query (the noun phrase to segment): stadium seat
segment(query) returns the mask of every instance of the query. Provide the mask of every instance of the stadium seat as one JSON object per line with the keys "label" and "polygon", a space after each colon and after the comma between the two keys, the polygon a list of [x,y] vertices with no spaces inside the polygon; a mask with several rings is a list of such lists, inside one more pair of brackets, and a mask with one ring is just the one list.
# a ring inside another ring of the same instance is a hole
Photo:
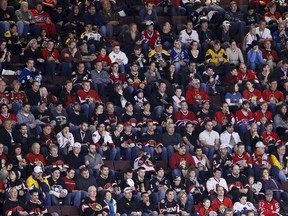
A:
{"label": "stadium seat", "polygon": [[161,26],[166,22],[170,22],[170,17],[168,16],[158,16],[158,22]]}
{"label": "stadium seat", "polygon": [[125,24],[130,25],[131,23],[135,23],[135,21],[134,16],[124,16],[126,17],[122,17],[121,16],[120,21],[123,26]]}
{"label": "stadium seat", "polygon": [[65,216],[80,216],[79,208],[78,208],[75,206],[61,206],[61,212],[62,214],[60,215]]}
{"label": "stadium seat", "polygon": [[155,166],[156,167],[161,167],[165,170],[169,170],[169,166],[168,166],[167,162],[163,161],[156,161]]}
{"label": "stadium seat", "polygon": [[114,171],[114,165],[113,161],[105,160],[103,160],[104,164],[104,165],[108,166],[109,169],[113,169]]}
{"label": "stadium seat", "polygon": [[124,172],[126,169],[131,168],[130,161],[124,160],[120,160],[118,161],[114,161],[114,167],[116,172]]}
{"label": "stadium seat", "polygon": [[48,213],[55,213],[53,212],[58,213],[59,216],[61,215],[61,210],[59,206],[49,206],[47,207]]}

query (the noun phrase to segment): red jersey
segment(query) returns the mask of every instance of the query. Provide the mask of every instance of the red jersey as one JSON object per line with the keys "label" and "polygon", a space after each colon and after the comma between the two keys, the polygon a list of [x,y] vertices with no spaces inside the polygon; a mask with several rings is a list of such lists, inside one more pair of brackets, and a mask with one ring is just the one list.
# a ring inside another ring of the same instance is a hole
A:
{"label": "red jersey", "polygon": [[260,50],[262,51],[262,53],[263,59],[264,59],[268,60],[270,55],[273,57],[274,61],[275,62],[279,62],[279,58],[277,52],[275,50],[271,50],[269,51],[265,49]]}
{"label": "red jersey", "polygon": [[215,120],[218,124],[222,125],[226,125],[228,122],[232,122],[233,124],[234,120],[235,122],[234,115],[230,113],[230,114],[223,113],[222,111],[217,111],[215,114]]}
{"label": "red jersey", "polygon": [[183,155],[179,155],[178,151],[177,153],[176,151],[171,157],[169,161],[169,166],[171,170],[178,169],[188,169],[190,167],[195,167],[195,162],[191,154],[187,153],[186,153]]}
{"label": "red jersey", "polygon": [[278,145],[281,141],[277,133],[273,131],[272,132],[268,134],[267,131],[263,131],[261,135],[263,139],[264,144],[267,146],[272,142],[274,146],[275,144]]}
{"label": "red jersey", "polygon": [[258,78],[255,73],[251,70],[247,69],[246,72],[247,73],[244,73],[240,70],[238,70],[238,74],[237,76],[238,80],[246,81],[248,80],[252,80],[260,82],[258,80]]}
{"label": "red jersey", "polygon": [[186,93],[186,98],[187,102],[189,105],[200,104],[201,101],[206,100],[210,100],[209,95],[208,97],[207,93],[203,90],[199,88],[197,91],[192,85],[191,87],[189,87]]}
{"label": "red jersey", "polygon": [[234,152],[232,156],[233,162],[232,160],[233,164],[237,164],[241,167],[240,168],[242,167],[241,164],[246,161],[247,165],[248,164],[251,168],[252,166],[253,161],[252,158],[249,153],[245,152],[241,155],[237,154]]}
{"label": "red jersey", "polygon": [[49,60],[47,59],[51,57],[55,60],[59,60],[60,62],[60,55],[57,49],[52,49],[54,50],[50,51],[46,48],[45,48],[43,49],[42,50],[42,54],[44,59],[47,60]]}
{"label": "red jersey", "polygon": [[110,76],[109,74],[112,83],[122,83],[122,84],[126,82],[126,78],[124,74],[120,73],[121,74],[110,73]]}
{"label": "red jersey", "polygon": [[27,98],[25,93],[24,91],[14,92],[16,91],[12,91],[10,92],[9,93],[9,97],[8,95],[9,103],[11,104],[15,103],[19,103],[22,104],[27,102]]}
{"label": "red jersey", "polygon": [[220,201],[217,196],[213,201],[211,207],[213,211],[218,212],[224,213],[224,210],[227,208],[233,208],[233,204],[231,200],[227,197],[223,197],[225,198],[221,201]]}
{"label": "red jersey", "polygon": [[261,215],[270,216],[276,216],[280,215],[280,204],[274,199],[270,202],[269,202],[265,200],[260,200],[259,202],[259,206],[258,211]]}
{"label": "red jersey", "polygon": [[236,121],[237,124],[240,125],[244,124],[248,126],[250,126],[254,121],[254,113],[250,111],[246,111],[242,109],[240,110],[238,110],[235,115]]}
{"label": "red jersey", "polygon": [[198,212],[200,216],[209,216],[209,213],[214,210],[210,207],[211,208],[207,209],[202,206],[196,211]]}
{"label": "red jersey", "polygon": [[161,41],[160,33],[156,30],[152,30],[154,31],[152,32],[151,33],[146,30],[144,30],[143,32],[142,30],[141,36],[142,34],[142,39],[146,40],[148,45],[150,46],[148,47],[154,48],[154,46],[156,42],[157,41]]}
{"label": "red jersey", "polygon": [[13,114],[8,113],[7,116],[5,116],[2,114],[0,114],[0,119],[2,122],[2,124],[5,120],[9,119],[13,121],[17,122],[17,119],[15,115]]}
{"label": "red jersey", "polygon": [[44,11],[39,12],[35,9],[34,9],[30,10],[30,11],[35,18],[35,21],[38,23],[42,23],[46,24],[48,19],[51,20],[49,13],[48,13]]}
{"label": "red jersey", "polygon": [[0,92],[0,104],[8,104],[9,102],[9,92],[7,91],[3,91],[5,92]]}
{"label": "red jersey", "polygon": [[[264,18],[268,17],[272,19],[276,18],[274,19],[279,20],[281,18],[281,14],[278,12],[276,10],[274,14],[273,14],[269,11],[264,14]],[[264,56],[263,57],[264,59]]]}
{"label": "red jersey", "polygon": [[40,166],[45,165],[46,161],[45,163],[45,159],[43,155],[41,154],[36,155],[30,152],[30,153],[27,154],[27,158],[29,162],[32,165],[30,166],[35,166],[39,165]]}
{"label": "red jersey", "polygon": [[110,63],[112,63],[110,57],[109,59],[109,55],[108,57],[107,55],[103,57],[104,56],[98,55],[96,58],[96,59],[102,61],[100,62],[105,62],[108,66],[112,64]]}
{"label": "red jersey", "polygon": [[258,89],[254,89],[252,92],[247,89],[245,91],[244,89],[242,96],[243,94],[243,98],[253,103],[253,104],[258,102],[262,100],[263,100],[262,94],[261,93]]}
{"label": "red jersey", "polygon": [[271,89],[268,89],[264,90],[262,95],[263,95],[264,102],[265,101],[269,103],[271,102],[272,103],[277,103],[281,101],[284,101],[284,97],[283,93],[278,90],[274,91],[269,90]]}
{"label": "red jersey", "polygon": [[197,119],[194,113],[190,111],[183,112],[182,110],[175,112],[174,120],[177,126],[185,126],[188,121],[193,122],[198,123],[197,120]]}
{"label": "red jersey", "polygon": [[95,90],[91,89],[87,92],[86,92],[82,89],[81,89],[77,91],[77,94],[81,103],[81,104],[87,102],[87,99],[92,98],[97,102],[98,101],[100,101],[100,97],[99,96]]}
{"label": "red jersey", "polygon": [[254,154],[252,156],[253,163],[253,167],[257,167],[261,168],[266,167],[270,164],[271,166],[272,162],[272,161],[270,157],[265,152],[263,155],[259,155],[257,154],[257,150],[255,150]]}
{"label": "red jersey", "polygon": [[69,193],[70,192],[71,192],[76,189],[76,184],[74,180],[72,179],[66,178],[68,177],[63,177],[62,179],[64,182]]}
{"label": "red jersey", "polygon": [[261,110],[259,110],[255,113],[255,117],[254,117],[257,124],[258,122],[264,125],[268,120],[271,121],[272,119],[272,113],[270,111],[266,111],[264,114]]}
{"label": "red jersey", "polygon": [[8,158],[3,152],[1,156],[0,154],[0,161],[1,159],[0,164],[0,168],[1,170],[4,166],[5,167],[7,160],[8,162]]}

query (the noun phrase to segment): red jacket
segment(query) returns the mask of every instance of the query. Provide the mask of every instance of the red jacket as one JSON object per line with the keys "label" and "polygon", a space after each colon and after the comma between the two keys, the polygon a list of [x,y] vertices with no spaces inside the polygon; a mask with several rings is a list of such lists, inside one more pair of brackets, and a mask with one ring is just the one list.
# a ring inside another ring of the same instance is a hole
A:
{"label": "red jacket", "polygon": [[29,162],[32,166],[36,165],[40,165],[42,163],[44,165],[46,164],[44,156],[41,154],[36,155],[30,152],[30,153],[27,154],[27,158]]}
{"label": "red jacket", "polygon": [[252,124],[254,121],[254,113],[250,111],[251,112],[246,113],[248,114],[246,116],[245,113],[244,114],[243,109],[239,110],[238,110],[235,115],[236,121],[237,124],[240,125],[244,124],[248,126]]}
{"label": "red jacket", "polygon": [[246,73],[244,73],[240,70],[238,70],[238,74],[237,76],[238,80],[246,81],[248,80],[252,80],[256,81],[257,80],[258,82],[258,78],[255,73],[256,72],[254,72],[251,70],[247,69]]}
{"label": "red jacket", "polygon": [[277,52],[274,50],[268,51],[265,49],[260,50],[262,51],[262,55],[264,60],[265,58],[267,61],[270,54],[273,58],[274,59],[273,62],[277,62],[275,63],[279,62],[279,58]]}
{"label": "red jacket", "polygon": [[278,90],[274,91],[269,90],[271,89],[268,89],[264,90],[262,95],[263,95],[264,102],[265,101],[269,103],[271,102],[269,101],[276,100],[276,104],[277,103],[280,101],[284,101],[284,97],[283,93]]}
{"label": "red jacket", "polygon": [[171,170],[178,169],[183,169],[181,168],[187,169],[191,167],[195,167],[195,162],[191,154],[189,153],[185,153],[185,155],[179,155],[178,151],[177,153],[176,151],[171,157],[169,161],[169,165]]}
{"label": "red jacket", "polygon": [[192,121],[198,123],[197,120],[197,119],[194,113],[190,111],[185,112],[187,113],[182,113],[184,112],[180,110],[175,113],[174,119],[177,126],[185,126],[187,122]]}
{"label": "red jacket", "polygon": [[254,89],[253,92],[251,92],[247,89],[243,91],[243,98],[250,101],[251,102],[253,102],[255,99],[255,102],[260,101],[258,100],[263,99],[262,96],[261,92],[257,89]]}
{"label": "red jacket", "polygon": [[272,113],[270,111],[266,111],[264,114],[261,110],[258,110],[255,114],[255,119],[256,123],[260,122],[261,123],[264,125],[269,119],[271,122],[272,118]]}
{"label": "red jacket", "polygon": [[223,205],[226,208],[233,208],[233,204],[231,200],[227,197],[224,197],[223,201],[221,201],[216,197],[213,201],[211,207],[212,210],[218,212],[219,212],[219,207]]}
{"label": "red jacket", "polygon": [[253,163],[252,157],[248,154],[250,153],[244,152],[243,155],[240,156],[234,152],[232,156],[233,162],[233,164],[240,164],[244,161],[246,161],[247,165],[248,164],[251,168]]}
{"label": "red jacket", "polygon": [[263,215],[268,216],[278,216],[280,212],[280,204],[274,199],[270,202],[269,202],[265,200],[260,200],[259,205],[258,212],[259,212],[261,216]]}
{"label": "red jacket", "polygon": [[48,60],[49,57],[52,57],[56,60],[60,61],[60,55],[57,49],[53,49],[52,52],[50,51],[46,48],[42,49],[42,54],[44,59],[47,60]]}
{"label": "red jacket", "polygon": [[261,135],[262,135],[263,141],[266,146],[268,146],[270,141],[274,140],[273,141],[274,144],[272,145],[276,144],[279,144],[281,141],[277,133],[272,131],[269,135],[266,131],[263,131]]}
{"label": "red jacket", "polygon": [[190,105],[199,104],[202,99],[202,101],[205,100],[210,100],[209,96],[208,96],[204,90],[200,89],[196,90],[192,85],[191,87],[189,87],[186,93],[186,99],[188,104]]}
{"label": "red jacket", "polygon": [[86,99],[91,97],[96,101],[100,101],[100,98],[95,90],[91,89],[90,88],[89,92],[86,92],[82,89],[81,89],[77,91],[77,93],[79,97],[81,103],[87,102],[86,101]]}
{"label": "red jacket", "polygon": [[215,114],[215,120],[218,124],[222,125],[226,125],[229,122],[234,122],[234,115],[232,113],[228,114],[225,114],[221,111],[217,111]]}

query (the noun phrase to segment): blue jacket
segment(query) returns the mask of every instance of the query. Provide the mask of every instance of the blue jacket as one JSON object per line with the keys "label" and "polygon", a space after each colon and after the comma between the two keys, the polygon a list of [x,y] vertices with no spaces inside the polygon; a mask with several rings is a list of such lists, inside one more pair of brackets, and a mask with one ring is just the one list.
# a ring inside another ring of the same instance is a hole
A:
{"label": "blue jacket", "polygon": [[170,58],[171,56],[172,63],[176,62],[180,62],[178,61],[182,60],[187,63],[189,62],[189,56],[187,51],[183,49],[181,49],[181,51],[179,53],[175,51],[175,49],[173,48],[169,50]]}
{"label": "blue jacket", "polygon": [[259,64],[263,64],[264,62],[263,56],[262,55],[262,51],[260,50],[257,51],[259,52],[256,52],[252,49],[250,49],[247,54],[247,59],[248,65],[251,63]]}

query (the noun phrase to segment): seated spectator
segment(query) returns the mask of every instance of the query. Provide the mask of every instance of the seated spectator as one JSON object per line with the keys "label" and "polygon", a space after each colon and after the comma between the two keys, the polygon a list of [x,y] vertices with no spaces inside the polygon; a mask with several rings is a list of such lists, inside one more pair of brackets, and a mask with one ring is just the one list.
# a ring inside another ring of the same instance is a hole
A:
{"label": "seated spectator", "polygon": [[130,214],[138,216],[141,216],[142,214],[140,204],[138,200],[132,197],[132,191],[130,187],[126,187],[124,190],[124,196],[118,200],[117,207],[118,211],[121,215],[124,214]]}
{"label": "seated spectator", "polygon": [[97,191],[96,186],[92,185],[91,184],[88,188],[88,196],[84,199],[82,200],[81,205],[81,211],[83,216],[88,216],[92,214],[96,214],[98,215],[108,214],[109,210],[109,206],[101,199],[96,199]]}
{"label": "seated spectator", "polygon": [[24,102],[22,110],[18,112],[17,117],[16,115],[18,124],[23,124],[24,122],[27,126],[29,135],[31,133],[37,136],[42,130],[40,126],[35,119],[34,115],[30,112],[30,104]]}
{"label": "seated spectator", "polygon": [[260,50],[259,49],[259,43],[257,41],[253,41],[251,45],[251,49],[247,52],[247,64],[250,70],[255,71],[257,73],[261,72],[260,71],[261,65],[265,63],[265,61],[263,57],[262,51]]}
{"label": "seated spectator", "polygon": [[218,75],[219,73],[215,71],[213,66],[209,64],[206,68],[206,71],[203,72],[202,77],[203,82],[205,83],[208,88],[208,94],[210,95],[214,95],[218,94],[223,95],[225,90],[224,89],[221,85],[221,80],[224,80]]}
{"label": "seated spectator", "polygon": [[166,192],[165,199],[164,199],[160,201],[159,210],[160,214],[178,214],[180,211],[179,207],[179,203],[175,200],[174,195],[174,193],[172,189],[168,189]]}
{"label": "seated spectator", "polygon": [[85,31],[81,34],[80,39],[77,44],[81,51],[85,57],[82,57],[85,62],[87,62],[95,60],[95,54],[94,54],[102,44],[103,46],[103,40],[102,36],[98,33],[98,28],[92,27],[94,26],[90,23],[86,23],[85,26]]}
{"label": "seated spectator", "polygon": [[271,80],[273,79],[277,80],[277,84],[279,84],[280,89],[288,79],[287,73],[288,69],[288,62],[287,60],[283,60],[281,66],[277,68],[272,72],[274,73],[271,73],[271,78],[273,78],[269,80]]}
{"label": "seated spectator", "polygon": [[85,167],[85,162],[84,155],[79,153],[81,152],[81,144],[77,142],[75,142],[73,146],[71,146],[69,147],[73,149],[66,155],[65,159],[66,163],[70,166],[68,167],[74,168],[77,173],[79,174],[79,170],[81,170],[81,168]]}
{"label": "seated spectator", "polygon": [[277,63],[278,65],[279,59],[277,52],[273,49],[271,47],[271,41],[268,40],[264,42],[264,49],[260,50],[262,51],[262,55],[264,60],[266,63],[266,65],[267,63],[273,72],[274,68],[275,70]]}
{"label": "seated spectator", "polygon": [[172,30],[170,22],[166,22],[163,24],[162,31],[160,33],[161,37],[161,41],[163,45],[163,48],[166,50],[168,50],[172,48],[173,46],[173,44],[176,38],[176,36],[173,30]]}
{"label": "seated spectator", "polygon": [[120,50],[120,44],[118,42],[114,42],[113,44],[113,48],[111,53],[109,54],[109,58],[110,58],[112,63],[117,62],[119,66],[119,72],[121,73],[125,73],[125,65],[127,65],[128,61],[128,59],[125,53]]}
{"label": "seated spectator", "polygon": [[264,101],[265,101],[268,103],[269,111],[273,112],[271,113],[274,114],[275,114],[276,108],[284,102],[284,96],[282,92],[278,90],[277,89],[278,84],[277,80],[271,79],[269,83],[269,88],[263,91],[263,93],[262,93]]}
{"label": "seated spectator", "polygon": [[236,41],[232,39],[233,40],[231,40],[229,45],[230,45],[226,50],[227,58],[229,63],[234,65],[234,66],[238,66],[240,63],[244,63],[244,60],[242,52],[237,46]]}
{"label": "seated spectator", "polygon": [[[206,183],[206,185],[207,191],[212,199],[212,200],[217,196],[216,193],[218,193],[218,187],[222,187],[223,193],[225,189],[226,192],[230,191],[228,189],[228,188],[226,180],[223,178],[221,178],[221,169],[219,168],[217,168],[213,170],[213,177],[209,178]],[[217,211],[217,209],[214,210]]]}
{"label": "seated spectator", "polygon": [[234,85],[229,86],[225,96],[225,100],[227,103],[229,107],[229,108],[233,114],[235,114],[241,106],[243,101],[241,93],[239,92],[239,88],[238,84],[236,84]]}
{"label": "seated spectator", "polygon": [[193,23],[192,21],[188,21],[186,25],[186,29],[182,30],[179,34],[179,39],[182,44],[183,44],[183,48],[187,51],[188,51],[188,47],[189,47],[192,41],[197,41],[195,42],[199,43],[199,38],[198,34],[196,30],[193,30]]}
{"label": "seated spectator", "polygon": [[37,81],[37,82],[41,83],[42,79],[41,74],[41,72],[36,69],[34,65],[34,60],[29,58],[27,58],[26,62],[26,66],[21,72],[19,76],[19,80],[22,85],[26,88],[30,88],[31,84],[33,81]]}
{"label": "seated spectator", "polygon": [[[32,175],[29,176],[26,181],[26,184],[29,190],[34,190],[38,191],[40,199],[46,207],[47,206],[51,206],[51,197],[49,193],[49,184],[47,178],[44,178],[42,168],[39,166],[35,166],[33,170],[33,171]],[[40,148],[39,149],[40,151]]]}
{"label": "seated spectator", "polygon": [[73,83],[73,87],[75,91],[77,91],[82,88],[82,83],[83,81],[87,81],[91,82],[92,81],[90,71],[88,71],[85,67],[85,66],[84,62],[78,62],[77,64],[77,68],[72,74],[72,79],[71,79]]}
{"label": "seated spectator", "polygon": [[[276,44],[276,48],[275,48],[278,54],[282,49],[284,49],[285,48],[287,43],[288,33],[285,29],[285,25],[283,23],[279,23],[278,25],[278,29],[273,33],[273,40]],[[282,57],[281,59],[283,59]]]}
{"label": "seated spectator", "polygon": [[20,200],[18,200],[18,195],[16,187],[14,187],[10,189],[9,192],[7,199],[5,200],[5,204],[3,210],[3,211],[6,215],[11,214],[17,214],[28,215],[28,213],[26,210],[26,208],[24,202]]}
{"label": "seated spectator", "polygon": [[122,47],[123,52],[129,54],[133,52],[135,46],[141,46],[143,40],[142,40],[140,32],[138,31],[137,24],[133,23],[131,23],[128,31],[124,32],[123,37],[123,41],[125,44],[126,45]]}
{"label": "seated spectator", "polygon": [[106,158],[113,161],[114,160],[118,160],[120,156],[119,155],[119,149],[116,149],[110,134],[106,131],[104,123],[99,123],[98,126],[98,130],[95,131],[92,136],[93,142],[97,147],[97,150],[100,155],[104,158]]}
{"label": "seated spectator", "polygon": [[272,40],[271,31],[267,28],[266,27],[266,21],[262,20],[260,20],[259,25],[260,26],[256,27],[256,33],[259,37],[258,42],[262,45],[264,41],[269,40],[271,41]]}
{"label": "seated spectator", "polygon": [[[215,152],[218,151],[219,147],[219,133],[213,130],[213,125],[212,120],[206,120],[208,121],[204,122],[205,130],[200,133],[199,135],[199,139],[201,146],[205,147],[203,149],[204,154],[206,154],[209,160],[212,160]],[[208,138],[209,136],[209,140]]]}
{"label": "seated spectator", "polygon": [[54,46],[54,41],[51,40],[47,42],[47,48],[43,48],[42,50],[42,54],[46,64],[45,70],[46,68],[46,74],[49,76],[54,77],[56,74],[57,65],[58,67],[60,64],[60,55],[58,49],[57,50]]}
{"label": "seated spectator", "polygon": [[65,205],[70,204],[70,201],[68,196],[68,192],[66,188],[66,185],[60,176],[60,172],[59,168],[53,168],[52,171],[51,176],[48,178],[47,178],[50,188],[49,195],[50,193],[51,199],[51,205],[54,206],[59,206],[59,201],[63,201]]}
{"label": "seated spectator", "polygon": [[101,97],[105,96],[105,90],[106,90],[108,85],[111,83],[109,75],[103,68],[103,65],[101,61],[100,60],[96,60],[95,63],[95,69],[91,71],[91,78],[93,82],[93,86],[96,91]]}
{"label": "seated spectator", "polygon": [[62,129],[57,135],[57,139],[59,146],[59,150],[61,154],[66,156],[71,149],[72,151],[72,147],[74,146],[74,139],[73,134],[69,132],[69,126],[66,124],[65,123],[62,127]]}
{"label": "seated spectator", "polygon": [[252,202],[247,201],[247,195],[243,194],[241,194],[239,198],[239,201],[235,202],[233,206],[233,210],[234,214],[238,216],[242,214],[246,214],[247,212],[251,210],[251,211],[255,212],[257,211],[255,207]]}
{"label": "seated spectator", "polygon": [[99,32],[103,38],[104,37],[107,35],[107,32],[105,24],[106,24],[102,17],[101,16],[99,12],[96,12],[96,8],[94,4],[92,4],[87,7],[87,11],[83,14],[83,19],[84,23],[89,23],[93,25],[94,26],[98,26]]}
{"label": "seated spectator", "polygon": [[43,6],[42,3],[37,3],[35,7],[35,9],[33,9],[30,11],[35,18],[36,23],[38,23],[41,27],[41,28],[45,29],[50,37],[54,36],[56,33],[56,28],[54,23],[52,23],[51,18],[49,14],[43,10]]}
{"label": "seated spectator", "polygon": [[39,134],[39,138],[37,140],[39,143],[41,147],[41,154],[42,154],[46,157],[48,156],[49,152],[49,147],[53,144],[58,144],[56,136],[52,130],[52,125],[46,123],[43,128],[43,131]]}
{"label": "seated spectator", "polygon": [[249,4],[247,8],[247,12],[244,16],[244,20],[246,24],[246,26],[257,25],[257,23],[259,23],[260,18],[258,12],[255,11],[254,5],[250,4]]}
{"label": "seated spectator", "polygon": [[280,206],[279,202],[275,199],[273,197],[273,191],[269,189],[265,193],[265,199],[260,200],[259,205],[258,213],[259,212],[261,214],[270,214],[274,215],[279,214],[280,210]]}
{"label": "seated spectator", "polygon": [[239,166],[241,174],[243,174],[247,176],[253,175],[253,168],[252,170],[253,165],[253,161],[251,155],[247,152],[245,150],[245,144],[242,142],[241,142],[237,144],[237,148],[234,148],[234,152],[232,156],[233,158],[233,162],[234,166],[235,164]]}
{"label": "seated spectator", "polygon": [[69,115],[72,111],[72,109],[74,102],[78,99],[76,93],[73,89],[73,82],[71,80],[67,80],[64,86],[64,87],[59,94],[58,101],[62,102],[63,103],[63,107],[66,108],[67,113],[69,113]]}
{"label": "seated spectator", "polygon": [[265,89],[269,88],[269,80],[271,80],[271,76],[272,76],[271,72],[271,68],[266,64],[263,64],[262,67],[262,71],[257,75],[260,83],[261,85],[261,90],[265,90]]}
{"label": "seated spectator", "polygon": [[[203,147],[197,146],[195,149],[195,157],[194,155],[192,156],[195,164],[195,167],[199,173],[199,177],[203,182],[207,180],[210,175],[210,171],[212,167],[211,166],[210,162],[205,154],[203,153],[202,148]],[[192,165],[191,167],[193,168]],[[189,177],[189,172],[188,175]]]}
{"label": "seated spectator", "polygon": [[285,146],[283,144],[279,144],[276,148],[277,148],[275,152],[271,154],[271,159],[272,161],[271,166],[272,164],[271,172],[272,176],[278,180],[282,182],[283,182],[287,181],[286,177],[287,171],[287,163]]}
{"label": "seated spectator", "polygon": [[259,41],[260,37],[257,33],[256,31],[256,27],[255,25],[251,25],[249,29],[249,31],[246,35],[243,40],[243,46],[242,50],[245,51],[245,50],[248,51],[252,48],[251,45],[252,47],[252,42],[255,41]]}
{"label": "seated spectator", "polygon": [[263,98],[261,92],[257,89],[254,88],[254,82],[249,80],[245,82],[246,88],[243,92],[243,98],[244,102],[245,100],[250,102],[250,106],[253,111],[258,110],[260,105],[263,101]]}
{"label": "seated spectator", "polygon": [[[270,176],[270,172],[268,168],[264,168],[262,171],[261,184],[262,182],[262,190],[265,194],[269,191],[271,190],[275,199],[279,200],[284,199],[282,200],[287,200],[288,198],[288,192],[282,190],[282,187],[279,181],[278,181],[272,176]],[[260,202],[261,204],[261,201]]]}
{"label": "seated spectator", "polygon": [[228,146],[225,144],[221,144],[219,148],[219,150],[213,160],[213,169],[217,169],[217,168],[221,170],[223,174],[223,176],[227,176],[231,171],[232,166],[233,164],[233,160],[232,156],[228,151]]}
{"label": "seated spectator", "polygon": [[142,8],[139,13],[140,21],[142,24],[146,24],[148,22],[146,21],[151,21],[155,23],[159,22],[158,21],[158,18],[156,9],[154,7],[153,9],[154,5],[152,2],[148,1],[146,1],[145,4],[145,8]]}
{"label": "seated spectator", "polygon": [[225,191],[223,186],[218,186],[217,189],[217,194],[216,198],[212,201],[211,209],[219,214],[224,214],[229,208],[233,208],[233,204],[231,200],[231,199],[226,196],[225,195]]}
{"label": "seated spectator", "polygon": [[234,131],[234,127],[232,123],[230,122],[229,121],[226,125],[226,130],[222,133],[220,135],[220,143],[226,145],[229,149],[228,151],[231,153],[235,147],[237,148],[236,144],[237,145],[241,141],[240,137],[238,133]]}
{"label": "seated spectator", "polygon": [[264,101],[260,103],[260,111],[259,109],[256,113],[255,111],[255,121],[260,128],[260,130],[264,130],[264,128],[267,129],[265,125],[266,125],[267,122],[272,121],[272,114],[269,110],[268,112],[268,105],[266,101]]}
{"label": "seated spectator", "polygon": [[70,41],[68,44],[67,48],[62,49],[61,54],[61,58],[62,62],[61,69],[62,75],[71,78],[72,73],[72,69],[75,65],[77,63],[81,61],[82,59],[82,57],[76,46],[76,42],[74,41]]}
{"label": "seated spectator", "polygon": [[101,47],[100,50],[99,55],[96,56],[96,59],[101,61],[102,63],[102,67],[103,65],[104,70],[108,72],[110,68],[111,62],[111,60],[107,54],[107,51],[105,47]]}
{"label": "seated spectator", "polygon": [[201,72],[205,70],[204,61],[204,59],[200,49],[199,48],[199,44],[198,42],[193,40],[190,44],[190,47],[188,47],[188,53],[190,61],[188,65],[188,70],[188,71],[192,69],[189,66],[189,65],[193,63],[193,64],[197,63],[197,69]]}
{"label": "seated spectator", "polygon": [[155,44],[159,41],[161,40],[160,35],[160,33],[156,30],[154,28],[154,22],[150,20],[146,20],[145,23],[146,29],[141,32],[142,44],[142,48],[144,56],[147,57],[149,52],[153,49]]}
{"label": "seated spectator", "polygon": [[4,33],[4,38],[5,38],[7,43],[7,47],[8,51],[12,54],[15,54],[22,53],[22,44],[19,36],[17,30],[17,26],[14,24],[10,24],[10,26],[9,30]]}
{"label": "seated spectator", "polygon": [[212,30],[208,29],[208,20],[206,19],[201,19],[200,22],[200,27],[198,31],[199,39],[199,44],[201,44],[201,49],[202,53],[206,53],[209,48],[213,45],[213,41],[217,39],[217,38],[215,34]]}
{"label": "seated spectator", "polygon": [[169,50],[169,51],[171,58],[171,63],[174,64],[174,65],[176,69],[176,73],[178,73],[182,71],[185,66],[186,68],[189,61],[189,58],[187,50],[183,48],[182,47],[180,40],[175,40],[174,43],[174,47]]}

